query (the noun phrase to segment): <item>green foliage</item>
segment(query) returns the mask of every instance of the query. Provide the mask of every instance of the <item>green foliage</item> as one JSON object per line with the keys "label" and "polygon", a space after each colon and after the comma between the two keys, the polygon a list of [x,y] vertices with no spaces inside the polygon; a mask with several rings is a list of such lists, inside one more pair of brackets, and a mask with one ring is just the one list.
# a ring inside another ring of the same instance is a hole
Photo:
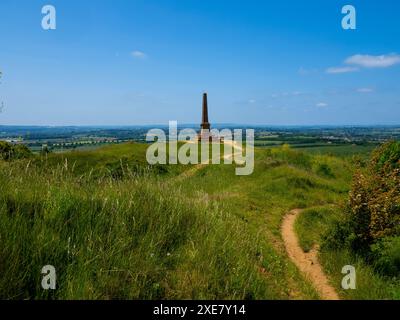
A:
{"label": "green foliage", "polygon": [[316,207],[318,208],[307,209],[302,212],[300,216],[296,219],[295,226],[295,231],[299,238],[299,243],[303,250],[306,252],[310,251],[314,246],[319,244],[321,239],[321,235],[323,235],[328,227],[329,222],[328,222],[331,218],[335,211],[333,208],[327,207]]}
{"label": "green foliage", "polygon": [[371,164],[373,169],[377,172],[381,172],[385,173],[389,172],[394,169],[400,169],[400,141],[391,141],[384,144],[373,153]]}
{"label": "green foliage", "polygon": [[354,236],[348,220],[344,219],[332,222],[331,226],[326,230],[325,234],[322,235],[322,247],[331,250],[336,250],[340,249],[344,247],[350,247]]}
{"label": "green foliage", "polygon": [[377,240],[389,236],[400,235],[400,170],[398,166],[400,162],[399,142],[390,142],[385,144],[374,152],[372,159],[366,171],[359,171],[355,176],[349,202],[350,221],[353,222],[355,234],[362,244],[370,245]]}
{"label": "green foliage", "polygon": [[28,158],[32,156],[32,152],[24,145],[13,145],[9,143],[4,141],[0,141],[0,159],[5,160],[11,160]]}
{"label": "green foliage", "polygon": [[11,156],[12,150],[12,146],[11,144],[4,141],[0,141],[0,155],[1,159],[8,160]]}
{"label": "green foliage", "polygon": [[316,169],[317,174],[327,177],[332,178],[334,178],[334,175],[332,170],[328,164],[324,163],[320,163],[319,165],[318,163],[317,171]]}
{"label": "green foliage", "polygon": [[[343,213],[341,207],[325,206],[304,210],[297,219],[295,225],[295,230],[299,239],[299,243],[303,250],[307,251],[317,245],[322,244],[319,254],[319,260],[323,265],[325,271],[328,275],[340,296],[345,299],[400,299],[400,278],[395,278],[398,274],[394,266],[398,265],[398,258],[400,253],[398,237],[389,243],[385,241],[385,248],[381,245],[375,248],[374,253],[379,260],[379,264],[370,265],[361,255],[356,255],[350,248],[348,242],[344,247],[343,245],[347,240],[351,231],[350,226],[343,222]],[[346,265],[351,265],[355,267],[357,272],[356,290],[344,290],[341,286],[341,282],[343,277],[342,268]],[[382,273],[392,277],[382,277]]]}
{"label": "green foliage", "polygon": [[383,274],[391,276],[400,278],[400,237],[388,237],[379,241],[371,247],[374,260],[374,264],[376,269]]}
{"label": "green foliage", "polygon": [[[326,237],[326,246],[333,248],[349,248],[352,252],[360,254],[368,261],[376,264],[381,272],[388,272],[392,274],[397,264],[398,255],[394,253],[399,248],[398,243],[388,239],[400,236],[400,171],[399,167],[400,161],[400,143],[392,141],[382,145],[373,153],[370,163],[364,168],[360,168],[354,176],[345,218],[334,226]],[[377,253],[381,251],[386,254],[385,258]]]}
{"label": "green foliage", "polygon": [[23,159],[28,158],[32,156],[32,153],[28,147],[24,145],[20,144],[13,146],[13,154],[12,158],[15,159]]}

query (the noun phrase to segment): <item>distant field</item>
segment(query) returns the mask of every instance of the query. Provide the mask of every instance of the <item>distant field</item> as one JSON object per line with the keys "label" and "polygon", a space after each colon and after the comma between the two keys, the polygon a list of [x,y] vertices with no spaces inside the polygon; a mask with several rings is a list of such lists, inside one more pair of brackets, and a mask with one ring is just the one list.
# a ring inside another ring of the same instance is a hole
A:
{"label": "distant field", "polygon": [[377,145],[372,143],[359,145],[355,144],[344,144],[312,143],[292,143],[284,141],[255,141],[255,146],[265,148],[278,147],[286,143],[292,147],[293,149],[297,149],[308,153],[315,154],[326,154],[334,156],[344,157],[348,156],[359,155],[367,156]]}
{"label": "distant field", "polygon": [[368,145],[328,145],[322,146],[324,145],[306,146],[292,146],[296,149],[300,149],[305,152],[313,154],[328,154],[341,157],[357,155],[367,155],[378,145]]}

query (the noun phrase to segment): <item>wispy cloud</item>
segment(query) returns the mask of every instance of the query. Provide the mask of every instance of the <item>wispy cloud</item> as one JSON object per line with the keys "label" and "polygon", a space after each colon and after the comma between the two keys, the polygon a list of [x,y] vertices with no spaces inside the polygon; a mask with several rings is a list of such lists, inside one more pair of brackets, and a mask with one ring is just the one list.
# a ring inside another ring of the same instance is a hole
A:
{"label": "wispy cloud", "polygon": [[138,50],[134,50],[136,51],[131,52],[131,55],[135,58],[139,59],[143,59],[147,58],[147,55],[143,52]]}
{"label": "wispy cloud", "polygon": [[348,57],[344,62],[345,66],[334,67],[328,68],[325,73],[332,74],[336,74],[354,72],[364,68],[387,68],[395,65],[400,63],[400,55],[393,53],[391,54],[373,56],[375,55],[366,55],[358,54]]}
{"label": "wispy cloud", "polygon": [[326,73],[331,74],[338,74],[354,72],[358,71],[359,69],[355,67],[345,66],[343,67],[332,67],[327,69],[326,72]]}
{"label": "wispy cloud", "polygon": [[370,88],[359,88],[358,87],[357,92],[362,93],[369,93],[374,92],[374,89]]}
{"label": "wispy cloud", "polygon": [[316,107],[320,108],[324,108],[328,106],[328,104],[324,102],[320,102],[316,104]]}
{"label": "wispy cloud", "polygon": [[345,60],[345,63],[349,65],[353,65],[365,68],[386,68],[400,63],[400,55],[396,54],[380,55],[378,56],[357,54],[350,57]]}

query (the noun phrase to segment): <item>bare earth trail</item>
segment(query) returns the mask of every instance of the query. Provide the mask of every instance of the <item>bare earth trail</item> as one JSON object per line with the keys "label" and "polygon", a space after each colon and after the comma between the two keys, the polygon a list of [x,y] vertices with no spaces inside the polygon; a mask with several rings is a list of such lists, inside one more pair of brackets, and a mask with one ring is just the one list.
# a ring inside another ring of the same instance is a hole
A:
{"label": "bare earth trail", "polygon": [[[222,160],[227,160],[227,161],[235,159],[235,157],[241,155],[243,151],[241,146],[236,144],[234,141],[225,141],[224,143],[232,146],[232,149],[233,153],[226,155],[223,156]],[[195,175],[197,171],[198,171],[208,164],[203,164],[201,163],[196,165],[192,168],[182,173],[182,174],[175,178],[174,182],[179,182]],[[189,141],[186,143],[194,143],[194,141]],[[239,161],[235,161],[239,164],[241,164],[241,162]],[[214,161],[211,158],[210,162]]]}
{"label": "bare earth trail", "polygon": [[[232,145],[231,146],[233,150],[233,153],[226,155],[225,154],[223,158],[226,160],[228,160],[232,159],[232,160],[236,158],[236,156],[242,155],[243,151],[242,146],[238,144],[234,141],[225,141],[224,143],[228,145]],[[240,161],[235,161],[239,164],[241,164]]]}
{"label": "bare earth trail", "polygon": [[317,256],[318,250],[314,247],[309,253],[305,253],[300,246],[294,230],[294,226],[296,219],[302,210],[300,209],[294,209],[285,216],[282,226],[282,235],[287,253],[289,257],[299,269],[311,281],[323,300],[339,300],[339,297],[334,288],[330,285],[326,276],[320,264],[319,264]]}

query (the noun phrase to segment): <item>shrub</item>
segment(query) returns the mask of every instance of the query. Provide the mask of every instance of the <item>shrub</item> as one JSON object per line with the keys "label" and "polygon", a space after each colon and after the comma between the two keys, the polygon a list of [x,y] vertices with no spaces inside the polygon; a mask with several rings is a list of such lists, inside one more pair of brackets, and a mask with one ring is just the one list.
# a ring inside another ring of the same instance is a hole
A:
{"label": "shrub", "polygon": [[335,221],[325,234],[322,236],[323,242],[322,247],[327,249],[336,250],[345,247],[351,247],[351,241],[354,237],[354,233],[352,236],[352,229],[350,225],[349,221]]}
{"label": "shrub", "polygon": [[384,144],[373,153],[372,159],[371,163],[373,168],[378,172],[382,171],[384,172],[389,171],[393,169],[400,169],[400,141],[395,142],[391,141]]}
{"label": "shrub", "polygon": [[13,153],[12,157],[15,159],[20,159],[29,158],[32,154],[32,153],[28,147],[24,145],[15,145],[13,148]]}
{"label": "shrub", "polygon": [[11,144],[4,141],[0,141],[0,159],[7,160],[10,158],[12,149],[12,145]]}
{"label": "shrub", "polygon": [[400,142],[388,142],[383,145],[374,152],[369,165],[364,172],[360,171],[355,175],[349,201],[349,219],[353,222],[354,232],[358,238],[367,245],[370,245],[376,241],[385,237],[399,235],[400,215],[400,171],[399,167],[400,161]]}
{"label": "shrub", "polygon": [[382,272],[392,274],[398,271],[397,266],[400,249],[399,241],[389,240],[393,238],[397,239],[400,235],[400,142],[391,141],[384,144],[373,152],[371,159],[366,168],[359,168],[353,179],[353,184],[349,196],[349,200],[346,211],[345,219],[332,229],[326,238],[326,247],[349,247],[353,252],[361,254],[376,265]]}
{"label": "shrub", "polygon": [[30,157],[32,154],[30,150],[24,145],[14,145],[4,141],[0,141],[0,159],[5,160],[10,160],[26,158]]}
{"label": "shrub", "polygon": [[390,238],[385,238],[373,245],[372,246],[372,253],[375,261],[374,264],[376,269],[381,273],[396,277],[400,277],[400,237],[388,237]]}

